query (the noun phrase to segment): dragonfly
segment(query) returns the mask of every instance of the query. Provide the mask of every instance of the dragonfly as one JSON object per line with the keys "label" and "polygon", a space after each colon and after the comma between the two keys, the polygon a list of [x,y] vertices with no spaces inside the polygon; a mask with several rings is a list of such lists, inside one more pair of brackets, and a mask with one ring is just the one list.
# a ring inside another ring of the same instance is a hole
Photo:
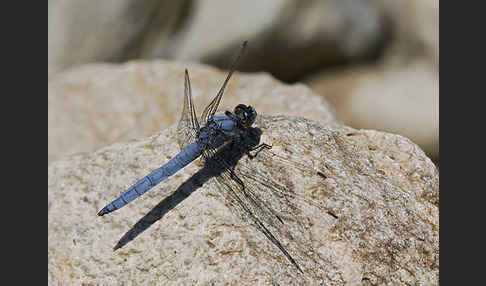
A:
{"label": "dragonfly", "polygon": [[[251,105],[238,104],[232,112],[226,111],[222,114],[217,114],[217,110],[225,89],[247,44],[245,40],[221,87],[216,95],[203,111],[201,117],[197,116],[193,100],[189,72],[185,69],[184,98],[182,115],[177,127],[178,141],[181,151],[161,167],[154,170],[127,189],[117,198],[108,204],[99,211],[97,215],[102,216],[121,208],[180,170],[201,156],[207,167],[213,170],[217,188],[226,200],[228,206],[236,213],[247,218],[277,248],[300,273],[305,273],[294,258],[279,240],[273,232],[278,232],[281,237],[293,238],[292,234],[285,231],[285,224],[278,211],[272,208],[259,193],[267,190],[281,197],[285,196],[286,187],[247,166],[239,166],[238,162],[242,156],[247,156],[250,160],[260,156],[267,159],[274,158],[275,154],[265,153],[273,147],[260,141],[261,129],[252,127],[257,116],[256,110]],[[304,242],[299,243],[294,241],[295,248],[302,247],[300,253],[309,252],[308,248],[304,248]],[[283,158],[279,162],[285,162]]]}

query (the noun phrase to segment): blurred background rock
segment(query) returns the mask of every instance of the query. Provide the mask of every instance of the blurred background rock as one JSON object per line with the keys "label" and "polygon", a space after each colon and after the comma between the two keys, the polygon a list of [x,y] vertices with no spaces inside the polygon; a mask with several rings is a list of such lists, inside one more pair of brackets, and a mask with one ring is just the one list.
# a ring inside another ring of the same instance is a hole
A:
{"label": "blurred background rock", "polygon": [[[147,60],[160,59],[185,62],[199,62],[225,69],[244,39],[249,41],[248,49],[237,70],[248,72],[266,72],[286,83],[304,83],[331,104],[340,120],[351,127],[381,130],[403,135],[420,145],[437,165],[439,156],[439,0],[413,0],[391,1],[380,0],[276,1],[226,1],[222,0],[194,1],[117,0],[113,1],[70,1],[48,0],[48,70],[49,92],[49,133],[53,133],[63,119],[52,112],[63,109],[63,102],[54,97],[62,89],[65,97],[74,91],[65,87],[70,75],[86,72],[87,63],[122,63],[132,60]],[[49,134],[49,145],[56,139]],[[75,110],[67,112],[74,116]]]}

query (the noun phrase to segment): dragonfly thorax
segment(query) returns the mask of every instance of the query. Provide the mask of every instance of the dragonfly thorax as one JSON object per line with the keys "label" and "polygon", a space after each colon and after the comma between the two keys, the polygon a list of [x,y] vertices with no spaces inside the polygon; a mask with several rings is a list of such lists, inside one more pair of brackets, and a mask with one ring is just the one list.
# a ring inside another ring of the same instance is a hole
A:
{"label": "dragonfly thorax", "polygon": [[206,124],[197,133],[197,140],[204,146],[208,148],[216,148],[222,145],[226,141],[232,138],[235,134],[235,123],[234,118],[223,115],[218,115],[210,118]]}

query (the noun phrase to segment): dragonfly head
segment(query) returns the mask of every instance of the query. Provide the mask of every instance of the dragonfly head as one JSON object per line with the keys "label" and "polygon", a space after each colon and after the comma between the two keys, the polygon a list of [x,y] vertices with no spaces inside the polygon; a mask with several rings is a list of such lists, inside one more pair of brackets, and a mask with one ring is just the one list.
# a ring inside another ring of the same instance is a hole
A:
{"label": "dragonfly head", "polygon": [[244,105],[245,104],[239,104],[235,107],[234,112],[234,114],[238,116],[241,120],[241,124],[242,123],[244,127],[249,127],[253,124],[255,120],[257,115],[256,111],[253,107]]}

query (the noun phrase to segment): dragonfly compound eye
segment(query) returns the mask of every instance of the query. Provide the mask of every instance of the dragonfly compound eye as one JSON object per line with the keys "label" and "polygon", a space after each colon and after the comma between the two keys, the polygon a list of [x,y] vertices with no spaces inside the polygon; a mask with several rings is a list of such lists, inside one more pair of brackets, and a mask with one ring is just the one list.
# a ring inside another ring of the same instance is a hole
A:
{"label": "dragonfly compound eye", "polygon": [[241,120],[242,124],[246,126],[247,120],[247,111],[246,113],[247,106],[243,104],[240,104],[236,106],[234,110],[234,114],[238,116]]}
{"label": "dragonfly compound eye", "polygon": [[246,121],[247,126],[251,126],[254,122],[256,118],[257,115],[256,111],[253,107],[249,106],[245,109],[246,117]]}
{"label": "dragonfly compound eye", "polygon": [[241,123],[246,127],[250,127],[254,122],[257,114],[254,108],[250,106],[247,106],[243,104],[240,104],[236,106],[234,110],[234,114],[238,116],[241,120]]}

